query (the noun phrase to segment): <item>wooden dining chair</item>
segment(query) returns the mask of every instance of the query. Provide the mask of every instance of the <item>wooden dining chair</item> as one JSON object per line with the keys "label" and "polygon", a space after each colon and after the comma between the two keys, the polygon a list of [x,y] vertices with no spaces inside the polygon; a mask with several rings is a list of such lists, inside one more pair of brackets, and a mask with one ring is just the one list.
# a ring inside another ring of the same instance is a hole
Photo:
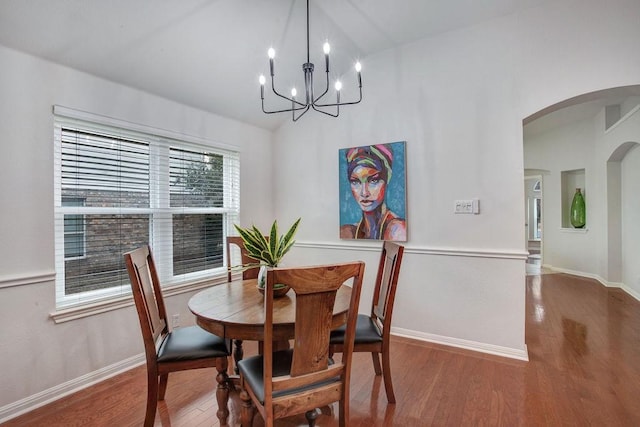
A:
{"label": "wooden dining chair", "polygon": [[[343,427],[349,423],[349,391],[353,343],[364,268],[364,262],[357,262],[309,267],[287,268],[276,268],[268,270],[264,301],[264,346],[262,354],[239,361],[241,392],[240,396],[243,402],[241,421],[243,427],[252,426],[255,406],[263,418],[267,427],[273,426],[274,420],[296,414],[305,413],[310,426],[315,424],[316,408],[323,407],[333,402],[339,402],[339,425]],[[288,285],[294,290],[296,309],[293,348],[273,352],[274,299],[272,290],[277,282]],[[351,282],[352,288],[346,325],[342,359],[340,363],[330,364],[328,354],[329,340],[333,319],[333,312],[337,291],[346,282]]]}
{"label": "wooden dining chair", "polygon": [[[197,326],[183,327],[170,330],[160,283],[150,247],[145,246],[124,254],[125,261],[130,279],[134,299],[142,332],[147,366],[147,400],[144,427],[151,427],[154,423],[158,400],[164,400],[169,372],[201,368],[215,367],[218,373],[216,377],[218,384],[216,395],[218,402],[225,401],[229,391],[227,370],[230,351],[230,342],[210,333]],[[218,418],[224,414],[219,411]]]}
{"label": "wooden dining chair", "polygon": [[[232,282],[232,261],[231,253],[232,245],[236,246],[240,251],[240,260],[242,265],[258,263],[258,261],[248,256],[248,253],[245,247],[244,242],[240,236],[227,236],[226,239],[227,266],[228,276],[228,282]],[[237,362],[242,359],[244,355],[243,340],[234,340],[233,352],[235,364],[234,369],[235,374],[239,374]],[[242,270],[242,280],[254,279],[258,279],[259,267]],[[268,236],[264,237],[268,240]]]}
{"label": "wooden dining chair", "polygon": [[[388,402],[396,403],[390,368],[390,335],[391,323],[398,278],[404,250],[404,246],[391,242],[385,241],[382,248],[375,285],[370,315],[358,314],[355,338],[354,352],[371,352],[375,374],[379,375],[383,374],[384,384]],[[331,332],[330,345],[330,355],[344,350],[344,345],[346,334],[343,326]],[[382,370],[380,366],[380,353],[382,357]]]}
{"label": "wooden dining chair", "polygon": [[[241,263],[243,265],[259,262],[254,259],[249,257],[243,241],[240,236],[227,236],[226,239],[227,263],[228,277],[228,281],[232,282],[232,269],[231,250],[233,244],[240,249]],[[243,280],[251,279],[255,279],[258,277],[259,267],[251,268],[242,271],[242,276]],[[269,239],[266,235],[265,238]]]}

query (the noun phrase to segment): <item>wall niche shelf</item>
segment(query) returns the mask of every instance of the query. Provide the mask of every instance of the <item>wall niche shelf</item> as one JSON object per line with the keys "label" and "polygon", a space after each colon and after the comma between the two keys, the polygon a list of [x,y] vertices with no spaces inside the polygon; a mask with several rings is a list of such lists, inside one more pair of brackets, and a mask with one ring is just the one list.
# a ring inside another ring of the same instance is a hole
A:
{"label": "wall niche shelf", "polygon": [[[582,229],[573,228],[571,224],[570,217],[571,204],[577,188],[580,188],[587,206],[588,206],[588,198],[585,183],[585,169],[577,169],[573,170],[561,171],[561,203],[562,209],[561,230],[573,230],[577,231],[586,230],[586,226]],[[587,217],[587,223],[589,218]]]}
{"label": "wall niche shelf", "polygon": [[580,229],[570,227],[568,228],[562,227],[558,230],[563,233],[583,234],[586,234],[589,230],[589,229],[585,227]]}

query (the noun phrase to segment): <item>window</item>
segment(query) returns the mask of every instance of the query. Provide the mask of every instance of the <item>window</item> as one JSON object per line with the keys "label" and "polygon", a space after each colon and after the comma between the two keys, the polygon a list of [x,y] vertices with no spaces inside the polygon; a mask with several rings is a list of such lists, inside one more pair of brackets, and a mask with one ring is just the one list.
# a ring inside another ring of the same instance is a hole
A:
{"label": "window", "polygon": [[56,116],[55,133],[56,293],[58,308],[119,296],[131,292],[122,253],[146,244],[151,244],[162,284],[178,284],[224,274],[223,250],[226,233],[238,219],[239,193],[239,158],[236,152],[126,129]]}
{"label": "window", "polygon": [[[64,255],[65,259],[76,258],[85,256],[85,230],[84,215],[75,215],[69,214],[64,217]],[[84,199],[80,198],[76,198],[62,197],[62,206],[84,206]]]}

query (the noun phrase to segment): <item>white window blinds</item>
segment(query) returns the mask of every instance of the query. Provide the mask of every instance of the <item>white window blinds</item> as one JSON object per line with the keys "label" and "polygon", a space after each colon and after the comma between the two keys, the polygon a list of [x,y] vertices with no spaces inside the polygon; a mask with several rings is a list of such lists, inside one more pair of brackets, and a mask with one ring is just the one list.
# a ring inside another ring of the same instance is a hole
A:
{"label": "white window blinds", "polygon": [[227,232],[237,220],[239,208],[239,157],[237,152],[126,129],[56,116],[54,135],[55,151],[56,296],[58,308],[124,295],[130,292],[130,285],[123,259],[124,252],[151,243],[162,284],[170,284],[200,280],[224,273],[224,243]]}

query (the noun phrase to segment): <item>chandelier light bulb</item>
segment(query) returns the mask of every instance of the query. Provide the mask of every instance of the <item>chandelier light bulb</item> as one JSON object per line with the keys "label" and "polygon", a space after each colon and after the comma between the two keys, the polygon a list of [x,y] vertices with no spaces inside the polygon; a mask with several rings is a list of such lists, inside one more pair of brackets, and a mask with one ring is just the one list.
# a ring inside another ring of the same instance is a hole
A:
{"label": "chandelier light bulb", "polygon": [[359,61],[357,63],[356,61],[355,68],[356,72],[360,73],[362,68],[362,67]]}
{"label": "chandelier light bulb", "polygon": [[260,75],[259,77],[259,81],[260,85],[264,86],[266,81],[265,77],[264,75]]}
{"label": "chandelier light bulb", "polygon": [[335,85],[335,89],[336,91],[340,91],[342,88],[342,84],[339,80],[337,81],[336,81]]}
{"label": "chandelier light bulb", "polygon": [[323,46],[323,50],[325,55],[328,55],[330,52],[330,46],[328,42],[325,42]]}
{"label": "chandelier light bulb", "polygon": [[296,96],[297,92],[295,88],[292,88],[291,92],[291,96],[294,97]]}
{"label": "chandelier light bulb", "polygon": [[268,56],[271,60],[272,59],[275,57],[275,50],[273,48],[269,48],[268,51]]}

